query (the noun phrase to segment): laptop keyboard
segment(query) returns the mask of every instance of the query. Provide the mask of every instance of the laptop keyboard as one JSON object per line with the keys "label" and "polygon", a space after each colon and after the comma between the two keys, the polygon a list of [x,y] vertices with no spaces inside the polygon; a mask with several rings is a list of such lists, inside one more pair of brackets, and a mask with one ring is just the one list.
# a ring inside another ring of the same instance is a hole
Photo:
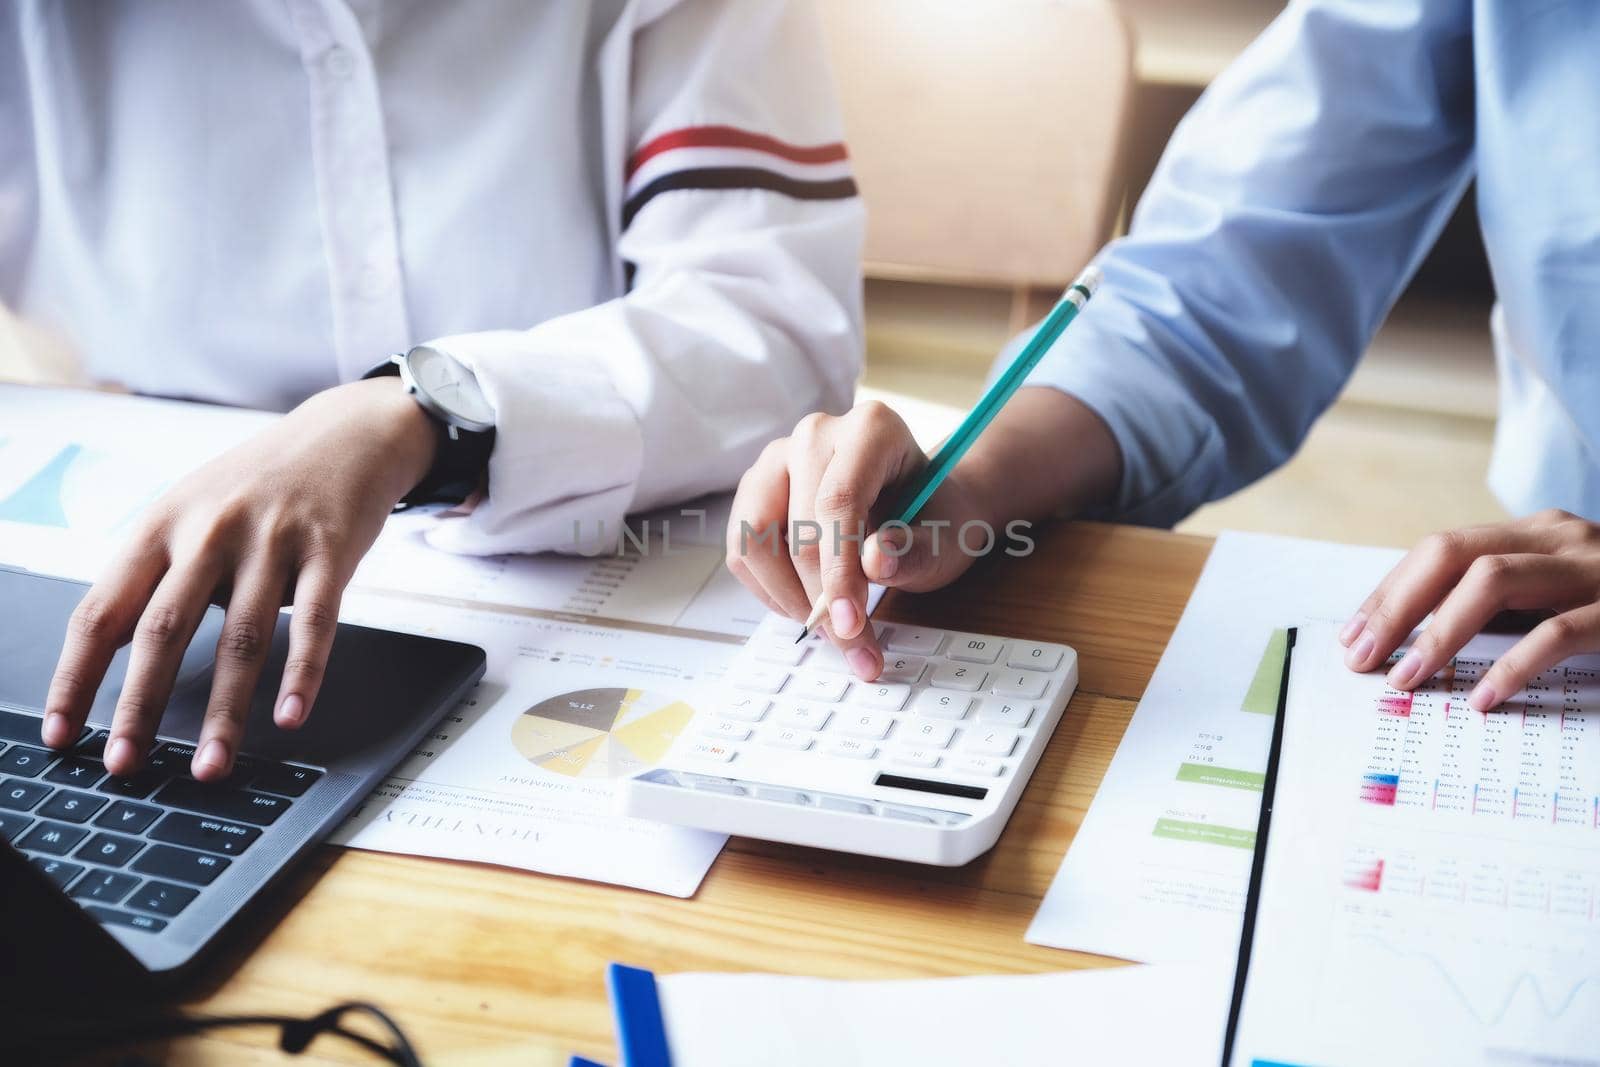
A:
{"label": "laptop keyboard", "polygon": [[74,748],[59,755],[38,745],[40,719],[0,709],[0,833],[101,923],[160,933],[202,893],[321,777],[321,771],[307,766],[240,756],[228,781],[203,785],[188,774],[194,746],[172,741],[159,741],[143,770],[130,777],[110,777],[100,759],[108,736],[105,730],[87,731]]}

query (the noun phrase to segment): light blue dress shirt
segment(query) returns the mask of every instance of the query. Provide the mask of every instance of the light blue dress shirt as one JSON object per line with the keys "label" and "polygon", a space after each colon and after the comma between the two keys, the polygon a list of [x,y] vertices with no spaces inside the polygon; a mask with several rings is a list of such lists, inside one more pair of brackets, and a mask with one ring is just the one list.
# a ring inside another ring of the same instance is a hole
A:
{"label": "light blue dress shirt", "polygon": [[1587,0],[1314,0],[1292,4],[1207,92],[1179,127],[1135,215],[1130,234],[1104,252],[1105,287],[1029,380],[1074,393],[1102,416],[1119,441],[1125,465],[1114,515],[1129,521],[1163,526],[1267,473],[1288,458],[1340,388],[1472,179],[1499,302],[1492,319],[1500,384],[1500,417],[1488,483],[1513,514],[1557,506],[1600,519],[1600,3]]}

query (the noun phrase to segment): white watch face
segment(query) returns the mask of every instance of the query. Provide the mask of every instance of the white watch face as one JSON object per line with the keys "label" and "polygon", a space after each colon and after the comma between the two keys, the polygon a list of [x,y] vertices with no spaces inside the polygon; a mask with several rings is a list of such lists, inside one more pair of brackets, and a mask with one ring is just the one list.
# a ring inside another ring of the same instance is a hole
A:
{"label": "white watch face", "polygon": [[468,428],[488,428],[495,424],[495,411],[484,395],[474,374],[456,359],[431,347],[422,346],[411,350],[406,359],[415,386],[435,405],[451,416],[459,419]]}

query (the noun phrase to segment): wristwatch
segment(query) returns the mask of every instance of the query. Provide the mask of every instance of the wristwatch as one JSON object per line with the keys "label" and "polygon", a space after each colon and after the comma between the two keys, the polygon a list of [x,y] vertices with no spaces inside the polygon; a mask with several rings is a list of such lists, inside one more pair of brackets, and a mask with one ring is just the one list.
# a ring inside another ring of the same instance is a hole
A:
{"label": "wristwatch", "polygon": [[407,391],[430,418],[437,434],[435,461],[424,479],[399,503],[405,507],[436,503],[460,503],[482,486],[495,436],[495,411],[484,394],[472,369],[451,355],[435,347],[423,345],[395,355],[364,375],[363,379],[398,375]]}

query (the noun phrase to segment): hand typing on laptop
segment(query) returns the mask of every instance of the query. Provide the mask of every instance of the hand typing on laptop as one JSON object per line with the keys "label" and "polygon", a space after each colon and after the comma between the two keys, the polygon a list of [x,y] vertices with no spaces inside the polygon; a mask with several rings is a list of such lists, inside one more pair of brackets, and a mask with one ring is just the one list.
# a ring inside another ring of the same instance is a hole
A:
{"label": "hand typing on laptop", "polygon": [[196,779],[212,782],[230,773],[281,605],[294,604],[290,651],[274,709],[277,726],[300,727],[313,708],[332,644],[342,591],[394,505],[426,474],[433,459],[435,437],[426,415],[393,378],[356,382],[315,396],[261,434],[195,471],[154,503],[121,555],[85,597],[72,617],[46,703],[41,739],[55,749],[76,742],[113,654],[124,644],[132,644],[131,661],[102,760],[112,775],[131,775],[143,765],[171,693],[180,662],[210,602],[226,603],[228,613],[217,648],[214,682],[191,768]]}

